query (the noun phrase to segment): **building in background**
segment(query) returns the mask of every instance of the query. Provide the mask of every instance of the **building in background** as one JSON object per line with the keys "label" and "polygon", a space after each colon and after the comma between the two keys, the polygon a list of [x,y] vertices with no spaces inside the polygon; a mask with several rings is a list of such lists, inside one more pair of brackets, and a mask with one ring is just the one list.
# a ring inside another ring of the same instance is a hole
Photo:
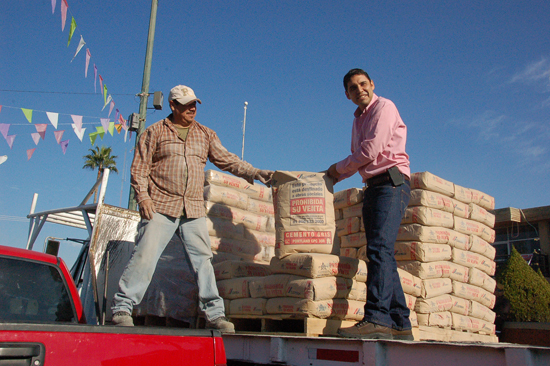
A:
{"label": "building in background", "polygon": [[497,264],[501,264],[506,261],[510,254],[513,245],[516,249],[530,264],[536,271],[539,267],[546,277],[550,277],[549,259],[550,251],[550,206],[545,206],[536,208],[520,209],[510,207],[494,210],[495,218],[496,241],[492,244],[496,247],[496,256],[495,260]]}

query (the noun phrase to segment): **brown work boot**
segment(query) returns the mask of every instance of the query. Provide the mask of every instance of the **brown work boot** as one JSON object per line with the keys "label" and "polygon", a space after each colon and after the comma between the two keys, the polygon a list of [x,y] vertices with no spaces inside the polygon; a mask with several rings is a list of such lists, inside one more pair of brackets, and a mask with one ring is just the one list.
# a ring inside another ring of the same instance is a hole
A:
{"label": "brown work boot", "polygon": [[368,322],[369,321],[361,321],[353,326],[346,328],[341,328],[338,330],[338,334],[343,337],[349,338],[372,339],[392,339],[392,330],[391,328]]}
{"label": "brown work boot", "polygon": [[413,341],[414,337],[412,333],[412,330],[397,330],[392,328],[391,331],[392,336],[394,340],[404,340]]}
{"label": "brown work boot", "polygon": [[222,333],[226,334],[230,334],[235,333],[235,329],[234,324],[227,320],[228,319],[222,316],[211,321],[207,321],[206,324],[205,329],[211,329],[218,330]]}

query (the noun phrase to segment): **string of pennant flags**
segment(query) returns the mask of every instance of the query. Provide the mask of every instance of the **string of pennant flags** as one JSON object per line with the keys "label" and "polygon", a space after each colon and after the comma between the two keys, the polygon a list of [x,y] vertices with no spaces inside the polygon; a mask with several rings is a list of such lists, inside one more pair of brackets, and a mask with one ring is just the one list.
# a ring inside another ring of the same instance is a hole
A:
{"label": "string of pennant flags", "polygon": [[[124,128],[125,131],[124,138],[124,142],[132,136],[126,121],[115,107],[115,103],[112,97],[108,92],[108,88],[95,63],[93,63],[94,79],[94,93],[97,93],[97,81],[99,80],[100,91],[103,97],[103,103],[102,112],[109,104],[109,109],[108,118],[100,118],[101,126],[95,126],[95,131],[88,134],[92,146],[94,144],[98,135],[102,140],[105,133],[110,133],[113,137],[115,129],[119,135]],[[63,154],[65,154],[69,143],[69,139],[63,140],[64,130],[58,130],[58,123],[59,115],[63,115],[62,113],[41,111],[25,108],[18,107],[4,106],[4,108],[12,108],[21,109],[28,122],[32,124],[33,112],[43,112],[47,114],[48,119],[55,130],[54,135],[57,142],[61,147]],[[64,33],[68,12],[71,17],[67,46],[69,47],[74,34],[78,29],[76,21],[69,8],[67,0],[60,0],[61,25],[61,29]],[[77,137],[82,142],[86,129],[82,123],[83,116],[70,114],[73,123],[69,123]],[[30,135],[36,146],[40,140],[44,140],[48,124],[34,124],[36,131],[30,134]],[[10,124],[4,123],[0,123],[0,132],[12,150],[16,135],[14,134],[9,135]],[[88,71],[92,55],[90,49],[86,47],[85,58],[85,68],[84,77],[88,78]],[[86,44],[83,35],[80,33],[80,40],[77,46],[74,54],[70,62],[74,60]],[[30,160],[36,149],[27,149],[27,160]],[[51,0],[52,11],[52,15],[55,14],[57,0]],[[114,121],[109,120],[114,108],[116,111]],[[0,113],[2,110],[2,105],[0,105]]]}

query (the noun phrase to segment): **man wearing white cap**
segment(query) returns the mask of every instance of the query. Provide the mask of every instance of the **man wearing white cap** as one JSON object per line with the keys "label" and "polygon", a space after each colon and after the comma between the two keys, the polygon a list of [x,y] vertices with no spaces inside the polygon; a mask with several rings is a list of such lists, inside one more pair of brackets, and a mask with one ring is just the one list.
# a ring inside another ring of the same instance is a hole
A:
{"label": "man wearing white cap", "polygon": [[133,322],[131,315],[133,306],[140,303],[148,287],[161,254],[174,234],[178,235],[184,246],[196,275],[199,292],[199,306],[206,316],[206,328],[219,330],[223,333],[234,333],[234,325],[225,318],[223,300],[218,293],[211,261],[212,255],[206,222],[203,196],[204,170],[207,159],[222,170],[228,171],[252,183],[256,179],[269,186],[273,172],[268,170],[259,170],[225,149],[214,131],[200,124],[195,120],[197,103],[201,103],[191,88],[179,84],[171,90],[168,98],[172,114],[147,128],[138,142],[131,169],[131,184],[135,191],[141,217],[134,252],[120,279],[118,293],[114,296],[112,309],[113,315],[112,322],[117,325],[132,326]]}

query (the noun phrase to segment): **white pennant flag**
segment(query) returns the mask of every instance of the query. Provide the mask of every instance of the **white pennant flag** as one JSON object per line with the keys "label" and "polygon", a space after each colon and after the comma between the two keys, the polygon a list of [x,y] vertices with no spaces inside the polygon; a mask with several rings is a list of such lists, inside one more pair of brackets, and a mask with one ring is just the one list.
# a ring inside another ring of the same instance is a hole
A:
{"label": "white pennant flag", "polygon": [[81,142],[82,142],[83,136],[86,129],[87,128],[80,128],[75,124],[71,124],[75,133]]}
{"label": "white pennant flag", "polygon": [[83,37],[81,34],[81,38],[76,51],[73,57],[70,62],[72,62],[77,55],[80,51],[82,48],[86,43],[83,39]]}
{"label": "white pennant flag", "polygon": [[56,129],[57,129],[58,119],[58,113],[50,112],[46,112],[47,116],[51,123],[54,127]]}
{"label": "white pennant flag", "polygon": [[102,109],[102,112],[108,104],[112,101],[112,99],[111,95],[109,95]]}

